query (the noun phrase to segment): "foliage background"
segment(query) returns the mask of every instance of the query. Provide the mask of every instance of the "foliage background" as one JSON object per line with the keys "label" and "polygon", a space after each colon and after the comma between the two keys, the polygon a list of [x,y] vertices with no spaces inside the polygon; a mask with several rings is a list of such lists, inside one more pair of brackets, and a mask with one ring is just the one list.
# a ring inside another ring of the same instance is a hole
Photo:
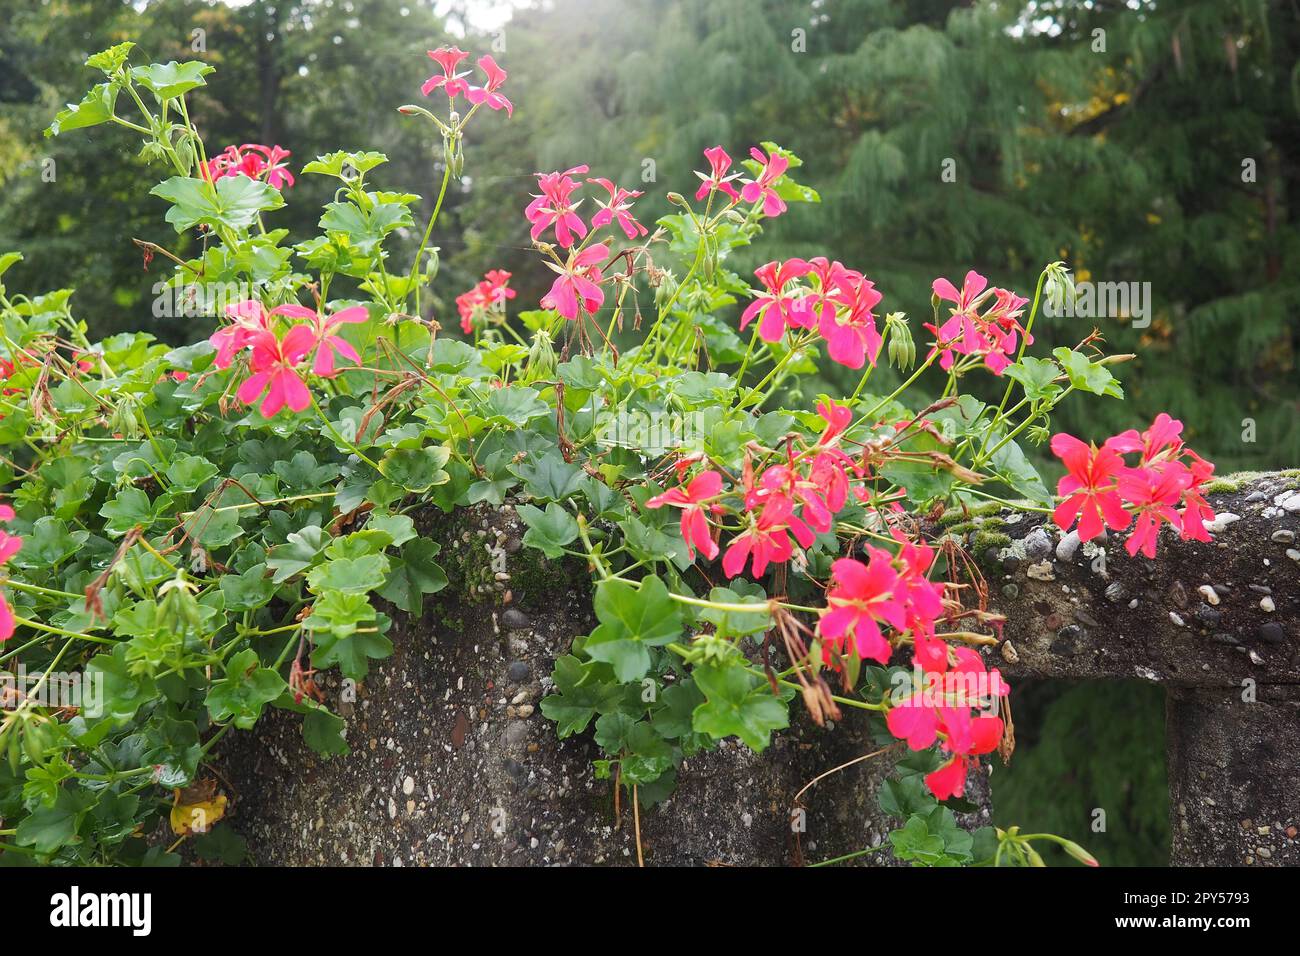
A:
{"label": "foliage background", "polygon": [[[423,52],[445,42],[498,51],[517,110],[512,122],[470,131],[468,177],[451,195],[437,233],[443,264],[432,312],[452,331],[452,299],[491,267],[511,269],[525,309],[545,290],[548,275],[530,264],[524,208],[535,171],[591,163],[594,173],[647,191],[638,209],[646,222],[667,211],[666,191],[692,191],[702,148],[722,142],[735,157],[760,140],[780,141],[806,159],[800,178],[822,192],[821,206],[794,207],[749,254],[751,267],[767,259],[828,254],[866,272],[887,295],[881,307],[925,318],[930,280],[975,269],[1027,295],[1043,263],[1062,257],[1082,280],[1151,282],[1151,323],[1060,318],[1039,325],[1053,345],[1077,342],[1097,324],[1114,349],[1137,355],[1122,371],[1129,401],[1066,407],[1057,426],[1096,439],[1167,409],[1186,422],[1189,441],[1226,471],[1300,464],[1298,231],[1290,200],[1300,189],[1300,16],[1288,2],[1057,0],[965,3],[937,0],[567,0],[519,5],[503,27],[483,31],[499,4],[391,0],[0,0],[0,249],[25,253],[10,278],[32,292],[76,287],[74,306],[96,336],[141,327],[176,345],[207,335],[206,322],[154,317],[152,285],[165,273],[145,271],[131,236],[159,240],[162,202],[143,195],[146,179],[120,131],[104,127],[49,141],[39,135],[55,111],[86,86],[85,56],[127,38],[159,61],[200,56],[220,69],[194,111],[209,143],[260,141],[292,149],[296,167],[329,149],[379,148],[390,157],[381,184],[433,198],[441,146],[394,111],[435,68]],[[1016,703],[1022,750],[998,782],[1000,814],[1076,838],[1109,862],[1159,862],[1166,851],[1160,700],[1131,687],[1077,690],[1047,687]],[[304,176],[275,222],[305,239],[328,185]],[[1124,807],[1125,829],[1097,847],[1087,814],[1094,806]],[[845,382],[802,382],[806,393],[845,391]],[[955,183],[940,179],[945,160],[955,160]],[[1114,718],[1088,724],[1074,718],[1089,712]]]}

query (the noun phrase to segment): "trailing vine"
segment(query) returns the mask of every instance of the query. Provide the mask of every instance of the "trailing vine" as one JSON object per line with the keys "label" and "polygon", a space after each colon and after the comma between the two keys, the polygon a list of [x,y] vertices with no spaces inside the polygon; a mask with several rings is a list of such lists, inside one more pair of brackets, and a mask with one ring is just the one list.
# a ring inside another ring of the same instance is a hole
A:
{"label": "trailing vine", "polygon": [[[226,734],[251,729],[268,707],[300,713],[305,742],[325,756],[347,753],[346,729],[314,678],[334,667],[351,687],[391,652],[391,614],[420,615],[425,598],[447,586],[438,542],[417,533],[418,509],[513,504],[528,529],[523,542],[549,559],[578,559],[592,571],[596,626],[557,661],[541,709],[561,737],[591,731],[605,753],[594,771],[627,791],[636,813],[668,797],[681,762],[731,736],[759,751],[786,725],[796,697],[814,721],[867,720],[906,753],[878,799],[901,823],[887,844],[899,859],[925,865],[1042,863],[1033,843],[1047,839],[1095,866],[1082,847],[1048,834],[957,826],[969,775],[983,755],[1010,748],[1002,715],[1008,685],[978,650],[997,643],[1000,619],[983,605],[977,571],[947,527],[982,507],[1045,511],[1084,540],[1134,525],[1128,551],[1154,555],[1160,525],[1203,539],[1209,465],[1184,446],[1170,417],[1096,446],[1059,434],[1050,443],[1069,471],[1055,501],[1018,442],[1048,440],[1051,409],[1074,392],[1123,397],[1097,335],[1039,358],[1026,353],[1043,300],[1071,294],[1063,263],[1045,267],[1031,302],[971,271],[960,287],[939,278],[924,324],[895,311],[875,316],[884,295],[861,273],[823,257],[769,263],[756,270],[757,289],[727,263],[791,203],[817,202],[792,152],[767,142],[739,163],[715,146],[692,199],[669,193],[679,210],[647,228],[633,213],[638,194],[577,168],[538,175],[538,194],[524,212],[538,256],[555,283],[537,307],[511,313],[511,274],[495,269],[456,299],[463,339],[444,332],[420,301],[438,271],[432,239],[450,182],[464,174],[464,128],[481,113],[512,114],[504,71],[487,55],[468,71],[462,50],[430,51],[440,70],[421,89],[436,106],[401,105],[412,121],[433,123],[443,144],[435,204],[421,228],[420,197],[377,186],[386,157],[376,151],[332,152],[298,171],[337,182],[314,236],[295,243],[273,220],[297,179],[279,145],[241,144],[210,153],[186,103],[214,70],[203,62],[131,65],[131,42],[89,58],[104,79],[55,118],[47,136],[111,123],[142,140],[141,156],[168,174],[154,189],[176,238],[137,239],[148,265],[165,259],[176,299],[218,319],[197,344],[171,349],[138,332],[91,343],[65,289],[25,296],[0,284],[4,389],[0,422],[0,661],[10,670],[0,726],[0,852],[48,863],[174,864],[186,839],[200,857],[237,861],[242,843],[223,821],[227,797],[206,761]],[[807,395],[806,383],[824,360],[861,372],[849,396]],[[1007,381],[998,404],[981,402],[965,386],[978,373]],[[917,398],[913,388],[928,370],[947,377],[938,400]],[[871,379],[888,362],[903,383],[884,395]],[[397,254],[406,231],[422,237],[409,263]],[[636,346],[616,347],[626,326],[643,328]],[[22,256],[0,255],[0,283]]]}

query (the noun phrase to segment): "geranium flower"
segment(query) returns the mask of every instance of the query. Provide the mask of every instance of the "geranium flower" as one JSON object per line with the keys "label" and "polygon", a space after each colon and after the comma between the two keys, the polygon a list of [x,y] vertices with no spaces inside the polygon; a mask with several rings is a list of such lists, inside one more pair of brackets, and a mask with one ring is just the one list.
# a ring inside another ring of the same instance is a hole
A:
{"label": "geranium flower", "polygon": [[741,191],[743,202],[750,203],[762,202],[764,215],[773,218],[785,212],[787,208],[786,204],[776,191],[773,185],[787,170],[790,162],[785,157],[775,154],[768,156],[756,147],[750,150],[752,158],[760,164],[760,171],[756,180],[746,182]]}
{"label": "geranium flower", "polygon": [[750,513],[750,524],[747,530],[734,538],[723,558],[723,572],[730,578],[742,572],[747,562],[752,558],[751,572],[754,577],[761,577],[771,563],[782,563],[791,558],[793,551],[788,534],[793,533],[802,547],[810,547],[815,536],[807,524],[794,515],[794,503],[788,498],[782,495],[769,498],[760,511],[756,521]]}
{"label": "geranium flower", "polygon": [[469,85],[465,79],[469,72],[456,73],[456,67],[470,54],[455,47],[444,46],[432,51],[426,51],[428,56],[436,62],[443,70],[443,74],[431,76],[421,87],[421,93],[427,97],[435,90],[441,88],[452,99],[469,91]]}
{"label": "geranium flower", "polygon": [[457,297],[455,301],[461,321],[462,331],[467,335],[473,333],[473,318],[485,312],[503,308],[506,301],[516,297],[517,292],[507,286],[512,274],[500,269],[487,272],[484,279],[473,288]]}
{"label": "geranium flower", "polygon": [[827,343],[827,353],[832,360],[853,369],[860,369],[868,359],[874,366],[883,341],[876,327],[873,309],[883,298],[871,281],[859,276],[847,289],[841,284],[829,298],[829,307],[822,307],[818,330]]}
{"label": "geranium flower", "polygon": [[547,266],[559,274],[548,293],[541,300],[541,305],[545,308],[553,309],[568,320],[577,319],[579,302],[589,315],[596,313],[604,302],[604,292],[598,284],[601,279],[598,265],[609,257],[610,251],[608,246],[599,244],[571,253],[567,264],[563,267],[548,261]]}
{"label": "geranium flower", "polygon": [[758,295],[742,314],[739,327],[743,331],[755,317],[759,318],[759,335],[764,341],[775,342],[780,340],[787,328],[806,328],[812,316],[801,298],[785,295],[784,288],[791,280],[808,274],[811,267],[805,260],[794,258],[783,263],[769,262],[755,270],[755,274],[767,291]]}
{"label": "geranium flower", "polygon": [[740,197],[731,182],[739,177],[740,173],[729,174],[732,159],[720,145],[704,150],[704,154],[710,165],[710,174],[694,171],[702,182],[695,195],[697,202],[705,199],[711,191],[716,190],[723,192],[734,202],[739,201]]}
{"label": "geranium flower", "polygon": [[566,250],[572,245],[575,237],[582,238],[587,235],[587,228],[575,210],[582,201],[572,202],[572,195],[580,184],[570,177],[590,171],[585,163],[562,172],[535,173],[541,193],[536,195],[526,208],[525,215],[532,226],[530,234],[534,241],[538,241],[546,228],[553,226],[558,243]]}
{"label": "geranium flower", "polygon": [[232,320],[231,324],[220,328],[209,337],[209,342],[218,350],[213,364],[219,369],[228,368],[233,361],[235,355],[260,334],[270,332],[270,318],[262,303],[257,300],[246,300],[226,306],[226,316]]}
{"label": "geranium flower", "polygon": [[592,218],[591,225],[593,229],[599,228],[616,221],[630,241],[648,234],[647,228],[640,223],[628,212],[634,199],[642,195],[641,191],[629,191],[617,186],[610,180],[601,178],[587,179],[587,182],[602,186],[610,195],[608,202],[596,201],[601,208]]}
{"label": "geranium flower", "polygon": [[[4,593],[0,590],[0,644],[6,641],[14,634],[16,622],[15,618]],[[9,561],[22,547],[22,539],[0,529],[0,568]],[[10,522],[16,517],[14,510],[9,505],[0,505],[0,522]]]}
{"label": "geranium flower", "polygon": [[260,409],[262,415],[269,419],[287,405],[293,412],[300,412],[311,404],[310,392],[296,370],[296,366],[317,344],[316,332],[311,326],[300,325],[292,328],[280,340],[271,332],[260,333],[254,341],[251,365],[253,373],[238,389],[237,396],[244,404],[251,405],[265,392],[265,398]]}
{"label": "geranium flower", "polygon": [[271,146],[249,143],[237,147],[232,144],[202,167],[207,179],[214,182],[224,177],[242,175],[252,179],[263,179],[274,188],[281,189],[285,186],[293,186],[296,181],[285,160],[292,154],[278,145]]}
{"label": "geranium flower", "polygon": [[1129,469],[1119,477],[1118,487],[1121,497],[1136,508],[1137,522],[1126,543],[1126,551],[1134,557],[1140,549],[1147,558],[1155,558],[1160,521],[1163,520],[1182,530],[1182,520],[1175,507],[1192,481],[1191,471],[1179,462],[1168,462],[1135,469]]}
{"label": "geranium flower", "polygon": [[832,584],[827,593],[827,606],[818,623],[818,632],[831,646],[841,649],[851,641],[852,648],[859,658],[876,660],[883,665],[888,663],[892,648],[881,631],[880,624],[885,623],[901,630],[907,625],[904,605],[896,598],[895,591],[899,575],[892,563],[892,555],[883,549],[867,546],[868,564],[852,558],[840,558],[832,564]]}
{"label": "geranium flower", "polygon": [[311,371],[320,377],[331,378],[336,374],[334,366],[335,354],[341,355],[356,363],[360,363],[360,356],[352,345],[333,331],[341,325],[369,321],[369,312],[365,306],[355,306],[344,309],[325,317],[318,312],[296,304],[284,304],[272,310],[272,315],[281,315],[291,318],[306,320],[315,337],[315,356]]}
{"label": "geranium flower", "polygon": [[491,55],[485,55],[477,61],[478,68],[483,71],[487,79],[486,87],[469,86],[466,93],[467,99],[474,105],[485,104],[493,110],[506,109],[508,116],[512,116],[513,107],[511,101],[498,91],[507,79],[507,72],[499,67]]}
{"label": "geranium flower", "polygon": [[655,509],[667,505],[681,508],[680,529],[689,557],[693,562],[697,551],[710,561],[717,557],[719,549],[712,537],[704,504],[722,493],[722,475],[710,469],[700,473],[684,488],[671,489],[646,501],[646,508]]}
{"label": "geranium flower", "polygon": [[1100,448],[1086,444],[1070,435],[1062,433],[1052,437],[1050,445],[1052,452],[1063,461],[1068,472],[1058,483],[1058,495],[1063,498],[1053,513],[1054,522],[1065,531],[1070,530],[1077,518],[1079,523],[1078,532],[1081,541],[1088,541],[1102,534],[1103,524],[1114,530],[1123,530],[1129,526],[1132,517],[1124,508],[1117,489],[1118,476],[1125,470],[1124,460],[1110,441]]}

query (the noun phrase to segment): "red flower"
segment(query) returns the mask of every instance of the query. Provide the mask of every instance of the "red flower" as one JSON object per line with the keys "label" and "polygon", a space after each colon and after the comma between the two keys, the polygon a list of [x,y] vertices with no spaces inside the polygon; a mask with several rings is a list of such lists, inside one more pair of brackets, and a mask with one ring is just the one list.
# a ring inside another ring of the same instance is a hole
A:
{"label": "red flower", "polygon": [[266,396],[259,410],[264,417],[270,418],[287,405],[294,413],[304,410],[311,402],[310,393],[295,368],[316,345],[316,332],[311,326],[299,325],[289,330],[281,341],[271,332],[260,333],[253,343],[252,365],[253,373],[238,389],[237,398],[250,406],[265,392]]}
{"label": "red flower", "polygon": [[455,72],[457,66],[470,55],[456,47],[443,46],[433,51],[426,51],[428,56],[436,62],[443,70],[443,74],[430,77],[421,87],[422,94],[428,96],[436,89],[442,88],[451,100],[458,95],[468,93],[469,85],[464,78],[469,75],[468,71],[460,73]]}
{"label": "red flower", "polygon": [[704,200],[714,189],[723,192],[735,203],[741,198],[730,182],[739,177],[740,173],[728,174],[733,160],[720,145],[704,150],[704,155],[710,164],[710,171],[708,175],[698,171],[694,173],[703,181],[695,194],[696,201]]}
{"label": "red flower", "polygon": [[755,270],[755,274],[767,291],[758,295],[742,314],[739,327],[744,330],[755,317],[759,317],[759,335],[764,341],[775,342],[780,340],[787,328],[807,328],[811,320],[811,315],[803,299],[785,295],[784,287],[791,281],[807,274],[811,269],[810,264],[802,259],[794,258],[782,263],[774,261],[766,263]]}
{"label": "red flower", "polygon": [[831,646],[841,650],[851,641],[854,652],[859,658],[875,660],[887,665],[892,649],[879,627],[882,622],[901,630],[906,626],[906,611],[894,592],[899,576],[892,563],[892,555],[883,549],[867,546],[868,563],[849,558],[837,559],[832,566],[832,584],[827,593],[827,609],[820,618],[817,631]]}
{"label": "red flower", "polygon": [[601,280],[598,265],[610,256],[608,246],[601,244],[571,253],[567,264],[563,267],[548,261],[547,266],[559,274],[551,289],[541,300],[541,305],[545,308],[553,309],[569,320],[576,319],[580,303],[588,314],[595,314],[604,302],[604,292],[598,284]]}
{"label": "red flower", "polygon": [[1181,518],[1174,506],[1180,501],[1184,491],[1192,485],[1192,475],[1189,469],[1176,461],[1129,470],[1119,478],[1119,494],[1130,504],[1136,507],[1137,522],[1126,543],[1126,550],[1134,557],[1140,549],[1147,558],[1155,558],[1159,527],[1162,519],[1178,528],[1182,527]]}
{"label": "red flower", "polygon": [[802,547],[810,546],[815,536],[807,524],[794,515],[794,503],[782,494],[767,499],[755,521],[752,512],[755,506],[750,504],[749,528],[733,539],[723,559],[723,572],[730,578],[742,572],[752,556],[751,574],[757,578],[764,574],[769,564],[786,562],[793,554],[789,533],[793,533]]}
{"label": "red flower", "polygon": [[687,546],[688,555],[693,562],[697,550],[708,560],[715,559],[720,549],[712,538],[704,505],[722,493],[722,475],[715,471],[709,470],[699,473],[684,489],[676,488],[651,498],[646,503],[646,508],[655,509],[667,505],[682,508],[680,523],[681,534]]}
{"label": "red flower", "polygon": [[868,360],[874,366],[883,341],[876,327],[873,309],[882,299],[881,293],[875,290],[874,284],[857,273],[844,269],[839,282],[828,297],[828,306],[821,309],[818,331],[827,342],[827,353],[832,360],[853,369],[860,369]]}
{"label": "red flower", "polygon": [[567,250],[573,243],[575,233],[578,238],[586,237],[587,227],[575,211],[581,200],[573,203],[572,196],[580,184],[571,177],[588,172],[589,168],[585,163],[562,172],[542,173],[535,174],[541,193],[536,195],[526,208],[525,215],[532,226],[530,234],[534,241],[538,241],[546,228],[553,226],[558,243]]}
{"label": "red flower", "polygon": [[757,203],[762,202],[764,215],[773,218],[785,212],[787,207],[774,188],[774,184],[787,170],[790,162],[785,157],[774,154],[767,156],[755,146],[750,152],[754,160],[760,164],[760,171],[756,180],[746,182],[741,191],[742,200],[747,203]]}
{"label": "red flower", "polygon": [[1131,517],[1124,507],[1117,490],[1117,478],[1125,469],[1124,460],[1109,441],[1100,449],[1062,432],[1052,437],[1050,445],[1052,452],[1065,463],[1068,474],[1060,479],[1057,492],[1063,499],[1054,511],[1053,521],[1066,532],[1079,520],[1079,540],[1087,541],[1101,535],[1104,524],[1115,531],[1129,527]]}

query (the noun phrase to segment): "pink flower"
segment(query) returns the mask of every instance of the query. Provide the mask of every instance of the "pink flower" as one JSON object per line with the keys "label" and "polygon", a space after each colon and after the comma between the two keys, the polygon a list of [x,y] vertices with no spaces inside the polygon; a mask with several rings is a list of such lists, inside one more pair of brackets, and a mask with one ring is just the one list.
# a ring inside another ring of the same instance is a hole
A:
{"label": "pink flower", "polygon": [[251,405],[265,392],[266,396],[259,411],[268,420],[286,405],[295,413],[304,410],[311,402],[310,392],[296,371],[296,366],[317,344],[316,332],[311,326],[299,325],[289,330],[281,341],[271,332],[260,333],[253,343],[252,367],[253,373],[238,389],[237,396],[244,404]]}
{"label": "pink flower", "polygon": [[761,577],[771,563],[783,563],[791,557],[793,552],[788,533],[794,533],[802,547],[811,546],[815,536],[809,527],[795,515],[793,502],[783,495],[769,498],[755,521],[751,510],[748,529],[734,538],[723,558],[723,571],[730,578],[742,572],[747,562],[752,558],[751,572],[754,577]]}
{"label": "pink flower", "polygon": [[689,557],[693,562],[697,551],[710,561],[717,557],[719,549],[712,537],[704,504],[719,496],[722,491],[722,475],[715,471],[710,470],[699,473],[684,489],[676,488],[651,498],[646,503],[646,508],[655,509],[667,505],[681,508],[680,529]]}
{"label": "pink flower", "polygon": [[252,179],[263,179],[276,189],[295,185],[295,179],[285,161],[292,154],[278,145],[270,146],[249,143],[238,147],[231,145],[212,159],[202,168],[207,179],[214,182],[224,177],[242,175]]}
{"label": "pink flower", "polygon": [[[987,279],[971,269],[967,274],[960,292],[945,278],[936,279],[931,287],[940,300],[954,303],[950,318],[937,327],[929,322],[924,326],[936,336],[936,350],[941,352],[940,365],[946,371],[954,365],[954,354],[982,356],[987,367],[996,375],[1001,375],[1012,362],[1010,357],[1016,353],[1020,335],[1024,334],[1026,345],[1034,341],[1017,322],[1026,300],[1005,289],[989,289],[986,293]],[[995,301],[982,316],[976,309],[990,294]]]}
{"label": "pink flower", "polygon": [[647,228],[634,219],[628,211],[633,200],[643,194],[639,191],[629,191],[617,186],[607,179],[595,178],[586,181],[601,186],[607,190],[610,197],[608,202],[596,202],[602,208],[592,217],[591,225],[594,230],[616,221],[630,241],[648,234]]}
{"label": "pink flower", "polygon": [[545,308],[553,309],[568,320],[577,319],[579,303],[588,314],[595,314],[603,304],[604,292],[598,284],[602,279],[597,265],[609,257],[610,251],[608,245],[598,244],[570,254],[567,264],[563,267],[548,261],[547,266],[559,274],[548,293],[541,300],[541,305]]}
{"label": "pink flower", "polygon": [[694,196],[697,201],[702,200],[714,190],[722,191],[735,203],[741,198],[730,182],[739,177],[740,173],[728,174],[733,160],[720,145],[704,150],[704,155],[710,164],[710,171],[708,175],[698,171],[694,173],[703,181]]}
{"label": "pink flower", "polygon": [[841,650],[851,639],[853,650],[859,658],[875,660],[887,665],[892,649],[879,627],[882,622],[901,630],[906,626],[906,613],[902,603],[896,599],[895,590],[899,576],[892,563],[892,555],[883,549],[867,546],[869,560],[867,564],[852,558],[837,559],[832,565],[832,584],[827,593],[827,610],[822,614],[817,631],[832,646]]}
{"label": "pink flower", "polygon": [[587,235],[587,227],[576,213],[576,206],[582,201],[572,202],[572,195],[580,185],[570,177],[590,171],[588,165],[579,165],[563,172],[541,173],[536,174],[541,193],[535,196],[526,208],[525,215],[532,226],[530,234],[534,241],[538,241],[546,228],[553,226],[558,243],[567,250],[574,243],[574,233],[579,239]]}
{"label": "pink flower", "polygon": [[[818,330],[826,341],[828,354],[831,359],[850,368],[860,369],[868,359],[874,366],[883,341],[876,327],[874,314],[871,310],[879,303],[882,297],[871,281],[860,276],[848,286],[841,285],[830,299],[832,308],[823,308]],[[846,307],[841,311],[833,307],[837,304]]]}
{"label": "pink flower", "polygon": [[750,150],[752,158],[760,164],[760,171],[756,180],[746,182],[741,191],[743,202],[750,203],[762,202],[764,215],[773,218],[785,212],[787,208],[786,204],[777,193],[773,185],[785,172],[790,163],[785,157],[775,154],[768,156],[756,147]]}
{"label": "pink flower", "polygon": [[828,424],[819,439],[819,446],[829,446],[835,443],[852,422],[853,416],[852,409],[846,405],[840,405],[831,400],[817,403],[816,410],[818,414]]}
{"label": "pink flower", "polygon": [[226,306],[226,313],[233,323],[219,329],[210,336],[209,341],[218,350],[213,364],[219,369],[229,368],[236,354],[260,334],[270,332],[270,317],[259,300],[246,300]]}
{"label": "pink flower", "polygon": [[[6,641],[14,634],[16,622],[12,611],[3,592],[0,592],[0,644]],[[0,529],[0,567],[8,562],[21,548],[23,540]],[[0,505],[0,521],[7,522],[14,520],[16,514],[9,505]]]}
{"label": "pink flower", "polygon": [[1102,534],[1104,524],[1114,530],[1122,530],[1130,525],[1131,517],[1125,509],[1117,491],[1118,475],[1125,470],[1124,460],[1109,441],[1100,449],[1062,432],[1052,437],[1050,447],[1054,454],[1064,462],[1068,473],[1059,480],[1058,493],[1063,499],[1053,513],[1053,521],[1067,532],[1079,518],[1078,534],[1081,541],[1088,541]]}
{"label": "pink flower", "polygon": [[1174,507],[1192,482],[1192,473],[1179,462],[1167,462],[1137,469],[1128,469],[1119,479],[1119,494],[1137,509],[1137,522],[1126,543],[1126,549],[1132,557],[1140,550],[1148,558],[1155,558],[1159,527],[1162,519],[1178,528],[1182,527],[1181,519]]}
{"label": "pink flower", "polygon": [[455,72],[457,67],[469,54],[455,47],[444,46],[432,51],[427,51],[427,55],[442,68],[444,74],[431,76],[421,87],[422,94],[428,96],[436,89],[442,88],[451,100],[458,95],[468,93],[469,85],[464,78],[469,75],[468,71],[460,73]]}
{"label": "pink flower", "polygon": [[755,317],[759,318],[759,335],[764,341],[775,342],[780,340],[787,328],[807,328],[812,316],[802,299],[784,294],[784,287],[791,281],[807,274],[812,267],[805,260],[794,258],[782,263],[771,261],[759,267],[754,273],[767,291],[758,295],[742,314],[739,327],[743,331]]}
{"label": "pink flower", "polygon": [[331,378],[336,374],[334,366],[335,355],[341,355],[355,363],[360,363],[360,356],[352,345],[340,336],[332,333],[341,325],[368,321],[370,312],[363,306],[355,306],[341,310],[325,318],[318,312],[296,304],[285,304],[272,309],[273,314],[307,321],[315,337],[315,356],[311,371],[320,377]]}
{"label": "pink flower", "polygon": [[489,311],[502,309],[507,300],[515,298],[517,294],[516,290],[507,287],[512,274],[504,270],[490,270],[474,288],[458,296],[455,301],[461,320],[462,331],[468,335],[472,333],[474,318]]}
{"label": "pink flower", "polygon": [[485,55],[477,61],[478,68],[483,71],[487,79],[486,87],[469,86],[465,95],[471,103],[476,105],[485,104],[494,110],[506,109],[508,116],[512,116],[513,107],[511,101],[498,91],[508,77],[506,71],[500,68],[490,55]]}

